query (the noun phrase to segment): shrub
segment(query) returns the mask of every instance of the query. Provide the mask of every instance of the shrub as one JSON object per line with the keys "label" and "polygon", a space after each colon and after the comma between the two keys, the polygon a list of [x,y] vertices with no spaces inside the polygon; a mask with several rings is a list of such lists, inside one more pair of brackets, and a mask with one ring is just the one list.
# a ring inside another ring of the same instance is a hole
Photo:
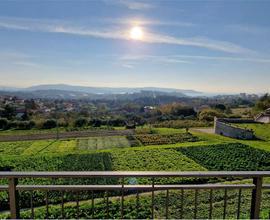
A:
{"label": "shrub", "polygon": [[85,127],[88,123],[87,119],[83,118],[80,118],[76,120],[74,124],[75,127]]}
{"label": "shrub", "polygon": [[29,130],[33,128],[34,126],[35,128],[35,122],[33,121],[18,121],[17,124],[17,128],[23,130]]}
{"label": "shrub", "polygon": [[204,121],[190,120],[167,120],[169,121],[158,122],[160,123],[155,123],[154,122],[153,127],[161,127],[174,128],[179,129],[183,128],[198,127],[204,127],[209,126],[209,123]]}
{"label": "shrub", "polygon": [[215,117],[224,117],[226,116],[222,113],[216,110],[212,109],[204,109],[206,110],[202,110],[199,114],[199,120],[202,121],[206,121],[211,122],[213,121]]}
{"label": "shrub", "polygon": [[8,128],[8,124],[9,124],[7,119],[5,118],[0,118],[0,129],[4,130]]}
{"label": "shrub", "polygon": [[49,129],[54,128],[58,125],[57,124],[56,120],[52,119],[47,119],[49,120],[46,120],[43,124],[42,128],[45,129]]}
{"label": "shrub", "polygon": [[99,119],[91,119],[88,124],[91,126],[96,127],[100,127],[102,125],[102,121]]}
{"label": "shrub", "polygon": [[121,126],[125,126],[126,123],[124,119],[118,118],[114,119],[111,119],[107,121],[107,125],[112,126],[118,127]]}

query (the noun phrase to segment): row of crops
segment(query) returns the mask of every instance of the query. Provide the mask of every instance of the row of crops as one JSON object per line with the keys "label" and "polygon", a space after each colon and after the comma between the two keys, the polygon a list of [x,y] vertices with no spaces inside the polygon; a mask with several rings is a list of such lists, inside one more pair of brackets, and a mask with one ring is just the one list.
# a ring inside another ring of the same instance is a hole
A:
{"label": "row of crops", "polygon": [[148,145],[158,145],[171,144],[187,142],[194,142],[199,141],[198,137],[195,136],[190,133],[178,133],[174,134],[152,134],[136,135],[135,138],[140,141],[143,145],[147,146]]}
{"label": "row of crops", "polygon": [[130,143],[128,139],[124,136],[111,136],[106,137],[92,137],[79,139],[63,140],[48,140],[28,141],[6,142],[0,142],[0,153],[3,155],[36,155],[42,153],[42,154],[46,153],[50,154],[51,153],[77,153],[83,150],[97,150],[122,147],[129,147]]}
{"label": "row of crops", "polygon": [[195,147],[191,147],[179,148],[178,150],[187,156],[208,169],[217,171],[221,170],[236,171],[249,171],[270,170],[270,152],[258,149],[245,145],[237,143],[230,144],[222,144],[214,146]]}
{"label": "row of crops", "polygon": [[80,150],[92,150],[107,149],[114,148],[129,147],[130,145],[129,140],[124,136],[114,137],[116,136],[109,136],[107,137],[95,137],[82,139],[78,139],[77,141],[78,145],[77,145]]}
{"label": "row of crops", "polygon": [[[119,171],[184,171],[224,170],[269,170],[270,166],[270,153],[265,151],[256,149],[242,144],[234,143],[229,144],[221,144],[209,146],[158,148],[140,147],[136,148],[112,149],[105,152],[91,151],[93,153],[63,154],[47,154],[35,156],[0,156],[0,170],[31,171],[92,171],[96,170],[103,171],[108,171],[112,170]],[[160,179],[155,182],[162,184],[169,183],[201,183],[208,180],[172,178],[170,179]],[[73,180],[55,180],[55,184],[74,184],[99,183],[104,183],[104,179],[94,180],[85,180],[81,179]],[[40,179],[31,180],[26,178],[21,184],[49,184],[48,180]],[[4,193],[0,193],[0,206],[3,210],[8,207],[7,195]],[[35,195],[36,203],[40,205],[44,204],[44,195],[39,193]],[[28,207],[27,198],[27,194],[23,194],[22,207]],[[150,179],[137,179],[137,183],[151,183]],[[54,204],[59,202],[60,196],[54,196]],[[107,179],[111,183],[117,183],[118,179]],[[1,184],[5,184],[2,179]],[[85,199],[89,198],[86,195]]]}
{"label": "row of crops", "polygon": [[[270,152],[258,149],[238,143],[232,143],[208,145],[192,134],[182,132],[171,134],[173,133],[165,132],[151,134],[145,133],[128,136],[108,137],[97,137],[66,140],[54,140],[11,142],[0,142],[0,170],[33,171],[93,171],[97,170],[104,171],[191,171],[218,170],[270,170]],[[91,201],[87,201],[93,195],[85,193],[81,195],[81,204],[79,217],[84,218],[106,218],[103,199],[98,199],[105,194],[94,194],[96,202],[95,206],[96,210],[94,214],[90,210]],[[141,205],[139,209],[139,215],[135,210],[135,199],[131,194],[125,202],[126,210],[125,218],[136,218],[138,214],[140,218],[151,218],[150,197],[146,193],[141,199]],[[118,184],[118,179],[99,179],[85,180],[81,179],[73,180],[61,180],[54,180],[54,184],[78,184],[103,183]],[[59,218],[61,212],[58,204],[62,196],[56,192],[50,192],[50,203],[56,205],[51,205],[49,218]],[[170,218],[179,218],[179,191],[171,191]],[[169,179],[158,179],[156,183],[164,184],[169,183],[201,183],[213,180],[171,178]],[[164,218],[164,196],[161,192],[155,198],[156,205],[155,214],[156,218]],[[117,197],[111,197],[109,201],[110,207],[109,218],[120,218],[119,206]],[[194,197],[194,193],[186,192],[187,196],[186,209],[184,213],[185,218],[192,218],[191,214],[193,209]],[[66,218],[76,218],[76,204],[67,203]],[[204,218],[206,214],[204,201],[208,199],[207,195],[201,192],[198,203],[202,205],[199,217]],[[45,205],[44,193],[34,192],[35,207]],[[51,184],[49,180],[39,179],[27,179],[20,183],[27,184]],[[215,206],[217,212],[215,217],[220,218],[222,207],[222,194],[218,194]],[[6,193],[0,193],[0,204],[1,210],[8,209],[8,198]],[[30,204],[30,194],[25,191],[22,195],[22,208],[28,208]],[[231,195],[229,203],[232,207],[229,215],[232,219],[235,212],[235,201],[236,195]],[[36,208],[36,218],[45,218],[45,207]],[[246,218],[249,206],[243,203],[242,216]],[[149,184],[152,180],[144,178],[135,180],[141,184]],[[66,202],[75,200],[72,195],[66,194],[64,198]],[[22,216],[29,218],[31,212],[25,211]],[[166,145],[148,147],[148,145]],[[184,144],[174,145],[184,142],[188,144]],[[247,200],[249,195],[245,193]],[[0,185],[6,183],[2,181]],[[115,194],[109,196],[119,196]]]}
{"label": "row of crops", "polygon": [[65,140],[48,140],[28,141],[6,142],[0,142],[0,153],[3,155],[34,155],[48,153],[78,153],[81,151],[94,150],[98,150],[114,148],[121,148],[134,147],[144,145],[155,145],[170,144],[188,142],[193,142],[198,141],[198,138],[188,133],[178,133],[174,134],[148,134],[140,135],[118,136],[92,137],[75,139]]}

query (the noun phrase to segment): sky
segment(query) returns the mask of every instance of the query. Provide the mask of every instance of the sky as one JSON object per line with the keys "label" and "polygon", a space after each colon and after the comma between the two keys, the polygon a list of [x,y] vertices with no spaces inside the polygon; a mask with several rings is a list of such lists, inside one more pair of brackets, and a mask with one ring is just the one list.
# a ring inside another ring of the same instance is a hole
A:
{"label": "sky", "polygon": [[[0,4],[0,86],[25,87],[42,84],[66,84],[88,86],[127,87],[158,87],[184,89],[191,89],[204,92],[233,93],[245,92],[250,93],[261,93],[270,92],[270,1],[266,0],[229,1],[206,1],[160,0],[146,1],[124,0],[60,0],[56,1],[16,0],[2,0]],[[131,33],[135,26],[139,30],[141,35],[134,38]]]}

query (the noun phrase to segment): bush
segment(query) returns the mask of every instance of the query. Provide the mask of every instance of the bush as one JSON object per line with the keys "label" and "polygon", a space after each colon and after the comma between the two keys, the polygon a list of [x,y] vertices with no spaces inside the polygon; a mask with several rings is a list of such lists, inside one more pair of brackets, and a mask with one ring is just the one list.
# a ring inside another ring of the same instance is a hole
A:
{"label": "bush", "polygon": [[111,119],[107,121],[107,125],[112,126],[118,127],[121,126],[125,126],[126,123],[124,119],[118,118],[114,119]]}
{"label": "bush", "polygon": [[100,127],[102,125],[102,121],[99,119],[93,119],[91,120],[90,120],[88,124],[91,126],[96,127]]}
{"label": "bush", "polygon": [[69,126],[69,122],[66,120],[64,119],[66,118],[62,118],[58,119],[58,126],[61,127],[68,127]]}
{"label": "bush", "polygon": [[7,129],[17,129],[17,121],[8,121],[8,125]]}
{"label": "bush", "polygon": [[183,128],[198,127],[206,127],[210,125],[209,123],[204,121],[190,120],[168,120],[170,121],[165,121],[153,124],[153,127],[161,127],[174,128],[179,129]]}
{"label": "bush", "polygon": [[88,123],[87,119],[83,118],[80,118],[76,120],[74,124],[75,127],[85,127]]}
{"label": "bush", "polygon": [[47,119],[49,120],[46,120],[43,124],[42,128],[45,129],[51,129],[56,127],[57,125],[57,124],[56,120],[52,119]]}
{"label": "bush", "polygon": [[18,121],[17,124],[17,128],[23,130],[29,130],[33,128],[34,126],[35,128],[35,122],[33,121]]}
{"label": "bush", "polygon": [[215,116],[216,117],[221,118],[219,117],[224,117],[226,116],[222,113],[216,110],[212,109],[204,109],[206,110],[202,110],[199,114],[199,120],[201,121],[205,121],[210,122],[214,121]]}
{"label": "bush", "polygon": [[265,111],[266,109],[270,108],[270,94],[265,94],[265,95],[261,97],[259,101],[257,102],[255,106],[255,110],[261,111]]}
{"label": "bush", "polygon": [[184,117],[193,115],[194,117],[196,114],[196,113],[192,107],[184,106],[178,105],[180,106],[176,106],[172,108],[172,112],[170,112],[174,115],[179,116],[184,116]]}
{"label": "bush", "polygon": [[7,119],[5,118],[0,118],[0,129],[4,130],[7,129],[8,129],[8,124],[9,124]]}

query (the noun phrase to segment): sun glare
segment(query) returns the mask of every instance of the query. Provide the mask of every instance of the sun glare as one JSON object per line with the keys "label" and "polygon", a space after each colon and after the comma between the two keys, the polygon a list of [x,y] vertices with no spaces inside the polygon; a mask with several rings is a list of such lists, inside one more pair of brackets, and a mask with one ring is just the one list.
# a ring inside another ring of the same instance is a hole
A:
{"label": "sun glare", "polygon": [[130,33],[130,38],[134,40],[142,40],[143,36],[143,32],[142,28],[138,26],[135,26],[131,28]]}

